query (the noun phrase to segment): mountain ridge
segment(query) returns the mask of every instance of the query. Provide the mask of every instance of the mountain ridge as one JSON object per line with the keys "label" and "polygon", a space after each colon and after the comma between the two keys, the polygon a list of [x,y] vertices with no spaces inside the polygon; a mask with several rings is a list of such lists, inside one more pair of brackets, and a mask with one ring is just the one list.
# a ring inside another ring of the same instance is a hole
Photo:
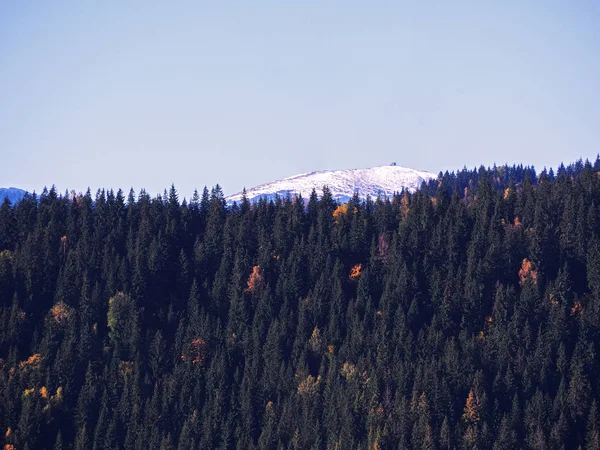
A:
{"label": "mountain ridge", "polygon": [[4,198],[8,198],[13,205],[22,199],[28,191],[13,187],[8,188],[0,188],[0,203],[4,202]]}
{"label": "mountain ridge", "polygon": [[[245,194],[247,199],[253,203],[261,199],[271,200],[277,196],[282,197],[289,195],[299,194],[307,198],[312,192],[314,188],[319,194],[325,185],[329,188],[334,199],[339,202],[348,202],[357,192],[360,199],[364,200],[369,196],[373,198],[378,196],[389,197],[403,190],[414,191],[420,187],[422,183],[431,179],[437,178],[437,175],[429,172],[403,167],[393,163],[389,165],[358,169],[323,170],[295,175],[259,185],[247,190]],[[243,200],[243,191],[225,198],[229,204]]]}

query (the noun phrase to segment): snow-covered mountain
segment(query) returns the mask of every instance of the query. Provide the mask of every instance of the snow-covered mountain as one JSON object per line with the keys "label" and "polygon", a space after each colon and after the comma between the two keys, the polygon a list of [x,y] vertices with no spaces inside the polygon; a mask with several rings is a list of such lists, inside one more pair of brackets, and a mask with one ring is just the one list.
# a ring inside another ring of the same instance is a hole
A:
{"label": "snow-covered mountain", "polygon": [[[307,200],[314,188],[320,196],[323,186],[329,187],[334,199],[339,202],[347,202],[357,192],[360,198],[364,200],[368,195],[375,199],[378,195],[390,197],[395,193],[404,189],[413,191],[420,187],[422,182],[437,177],[435,174],[411,169],[398,166],[393,163],[391,165],[362,169],[337,170],[333,171],[319,171],[306,174],[302,174],[264,184],[245,191],[249,201],[257,201],[261,198],[272,199],[277,195],[283,198],[287,195],[300,194]],[[228,203],[239,202],[242,198],[241,192],[227,198]]]}
{"label": "snow-covered mountain", "polygon": [[12,205],[13,205],[23,198],[27,191],[12,187],[8,188],[0,188],[0,204],[3,202],[5,198],[8,198]]}

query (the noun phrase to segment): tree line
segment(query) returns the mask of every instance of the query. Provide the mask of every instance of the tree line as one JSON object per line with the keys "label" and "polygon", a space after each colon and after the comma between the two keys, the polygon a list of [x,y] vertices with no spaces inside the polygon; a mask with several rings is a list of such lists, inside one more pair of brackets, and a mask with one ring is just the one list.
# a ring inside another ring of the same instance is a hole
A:
{"label": "tree line", "polygon": [[538,174],[532,167],[506,166],[442,173],[413,193],[337,204],[325,186],[322,193],[227,205],[219,185],[181,202],[174,186],[162,196],[100,190],[94,195],[60,195],[55,188],[0,206],[0,441],[6,450],[197,449],[600,449],[599,395],[600,291],[600,161],[576,163]]}

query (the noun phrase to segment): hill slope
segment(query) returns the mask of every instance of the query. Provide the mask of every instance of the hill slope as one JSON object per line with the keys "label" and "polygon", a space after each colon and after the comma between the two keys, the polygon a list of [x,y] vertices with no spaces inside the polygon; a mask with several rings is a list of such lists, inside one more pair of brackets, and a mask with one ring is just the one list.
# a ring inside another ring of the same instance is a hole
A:
{"label": "hill slope", "polygon": [[12,187],[8,188],[0,188],[0,203],[2,203],[6,197],[12,203],[10,204],[14,204],[23,198],[27,191]]}
{"label": "hill slope", "polygon": [[[250,201],[256,201],[261,198],[273,199],[276,195],[283,197],[289,194],[300,194],[307,199],[314,188],[319,194],[324,186],[328,186],[334,199],[341,202],[348,201],[357,191],[360,198],[364,200],[368,195],[374,198],[379,195],[388,197],[404,189],[413,191],[420,187],[422,182],[437,177],[432,173],[406,168],[394,165],[369,168],[328,171],[318,171],[306,174],[302,174],[264,184],[247,190],[246,195]],[[243,198],[241,192],[227,198],[227,202],[239,201]]]}

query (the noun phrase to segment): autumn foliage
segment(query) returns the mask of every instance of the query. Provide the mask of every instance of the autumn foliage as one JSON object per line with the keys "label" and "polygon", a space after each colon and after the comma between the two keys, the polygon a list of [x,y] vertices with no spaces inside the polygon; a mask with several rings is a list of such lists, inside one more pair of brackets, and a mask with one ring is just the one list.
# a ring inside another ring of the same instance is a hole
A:
{"label": "autumn foliage", "polygon": [[298,394],[310,397],[316,394],[321,380],[321,375],[316,378],[309,374],[298,386]]}
{"label": "autumn foliage", "polygon": [[522,224],[518,216],[516,216],[513,221],[513,224],[508,223],[503,219],[501,219],[501,222],[504,227],[509,230],[517,230],[522,227]]}
{"label": "autumn foliage", "polygon": [[180,203],[175,194],[155,197],[98,192],[73,199],[54,193],[28,197],[20,204],[0,203],[0,427],[0,449],[210,449],[214,448],[287,449],[445,449],[600,448],[600,353],[597,346],[600,327],[600,179],[600,157],[592,169],[585,164],[539,175],[520,166],[446,174],[388,198],[353,199],[345,205],[328,194],[267,199],[234,206],[216,189]]}
{"label": "autumn foliage", "polygon": [[60,242],[61,250],[64,256],[66,254],[68,242],[67,237],[66,235],[61,237]]}
{"label": "autumn foliage", "polygon": [[23,370],[24,371],[36,370],[40,368],[42,360],[41,356],[38,352],[28,358],[26,361],[23,361],[19,363],[19,368]]}
{"label": "autumn foliage", "polygon": [[534,285],[537,284],[537,271],[533,269],[533,263],[526,258],[523,259],[521,268],[519,272],[519,276],[521,285],[524,285],[527,280],[531,280]]}
{"label": "autumn foliage", "polygon": [[26,397],[33,393],[35,390],[35,388],[28,388],[30,389],[25,389],[23,393],[23,396]]}
{"label": "autumn foliage", "polygon": [[334,218],[336,225],[340,225],[342,218],[346,216],[351,212],[354,214],[358,214],[358,208],[354,207],[351,211],[349,208],[349,206],[347,203],[340,205],[333,211],[332,215]]}
{"label": "autumn foliage", "polygon": [[322,343],[321,338],[320,331],[318,327],[315,327],[312,332],[311,337],[309,341],[310,348],[315,352],[320,352],[322,347]]}
{"label": "autumn foliage", "polygon": [[197,338],[192,340],[187,350],[180,358],[184,361],[190,361],[194,365],[198,364],[202,366],[205,364],[206,359],[208,351],[208,346],[205,340],[201,338]]}
{"label": "autumn foliage", "polygon": [[334,218],[336,223],[340,223],[339,222],[343,216],[347,215],[348,211],[348,204],[346,203],[339,206],[334,210],[332,214]]}
{"label": "autumn foliage", "polygon": [[71,316],[71,310],[64,302],[60,301],[51,308],[50,314],[54,322],[59,325],[63,325],[67,323]]}
{"label": "autumn foliage", "polygon": [[583,312],[583,307],[580,301],[575,301],[574,305],[573,306],[570,311],[570,315],[576,317],[580,317]]}
{"label": "autumn foliage", "polygon": [[476,394],[473,392],[473,388],[469,392],[464,409],[463,420],[469,424],[473,424],[477,423],[480,419],[479,411],[480,409],[480,401]]}
{"label": "autumn foliage", "polygon": [[351,378],[356,372],[356,366],[352,364],[347,362],[345,363],[344,363],[340,371],[341,374],[347,379]]}
{"label": "autumn foliage", "polygon": [[129,361],[121,361],[120,370],[121,368],[121,375],[123,376],[127,376],[133,373],[133,362]]}
{"label": "autumn foliage", "polygon": [[349,276],[351,280],[356,280],[360,277],[362,270],[362,264],[357,264],[351,268],[350,274]]}
{"label": "autumn foliage", "polygon": [[410,205],[410,198],[407,192],[405,192],[402,196],[400,202],[400,215],[401,219],[405,219],[407,216],[410,210],[409,203]]}
{"label": "autumn foliage", "polygon": [[248,279],[247,285],[246,292],[253,293],[260,289],[264,282],[263,274],[260,265],[253,266],[253,270]]}

